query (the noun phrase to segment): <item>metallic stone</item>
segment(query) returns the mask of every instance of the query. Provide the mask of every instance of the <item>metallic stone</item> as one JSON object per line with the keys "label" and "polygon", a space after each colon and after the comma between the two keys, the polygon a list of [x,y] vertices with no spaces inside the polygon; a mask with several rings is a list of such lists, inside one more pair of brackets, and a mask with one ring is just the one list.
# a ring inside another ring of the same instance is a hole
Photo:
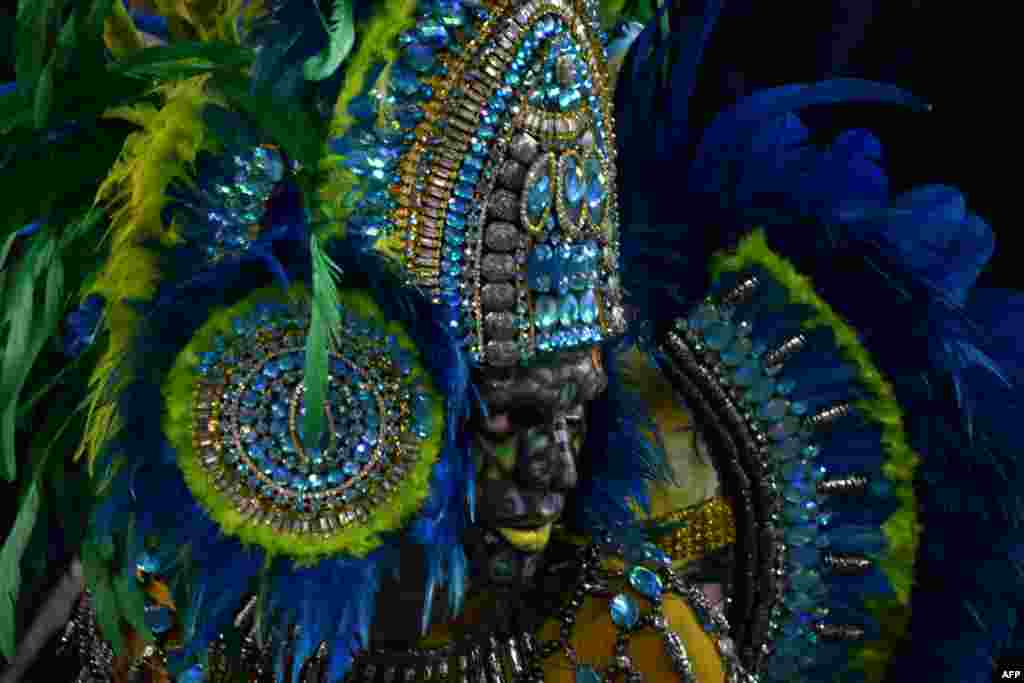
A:
{"label": "metallic stone", "polygon": [[501,165],[498,172],[498,182],[507,189],[518,192],[524,186],[527,169],[527,166],[514,159],[506,159]]}
{"label": "metallic stone", "polygon": [[525,165],[529,165],[535,159],[539,152],[539,142],[531,135],[527,133],[521,133],[512,138],[510,149],[511,155],[517,160]]}
{"label": "metallic stone", "polygon": [[486,362],[499,367],[510,367],[516,364],[519,358],[519,352],[517,344],[513,341],[489,341],[486,346]]}
{"label": "metallic stone", "polygon": [[511,312],[492,312],[485,315],[485,329],[488,336],[497,341],[509,341],[515,339],[517,332],[516,319]]}
{"label": "metallic stone", "polygon": [[483,258],[481,270],[485,279],[490,282],[508,282],[514,278],[516,271],[516,265],[514,257],[510,255],[496,253],[487,255]]}
{"label": "metallic stone", "polygon": [[516,292],[514,286],[505,284],[499,284],[495,285],[485,285],[481,288],[480,295],[480,300],[486,310],[508,310],[515,307],[516,301]]}
{"label": "metallic stone", "polygon": [[488,212],[490,216],[504,221],[513,222],[517,222],[519,217],[520,207],[519,197],[515,194],[507,190],[497,190],[488,198]]}
{"label": "metallic stone", "polygon": [[520,232],[515,224],[503,221],[493,221],[487,227],[485,233],[485,243],[488,248],[495,251],[506,252],[515,251],[520,245]]}

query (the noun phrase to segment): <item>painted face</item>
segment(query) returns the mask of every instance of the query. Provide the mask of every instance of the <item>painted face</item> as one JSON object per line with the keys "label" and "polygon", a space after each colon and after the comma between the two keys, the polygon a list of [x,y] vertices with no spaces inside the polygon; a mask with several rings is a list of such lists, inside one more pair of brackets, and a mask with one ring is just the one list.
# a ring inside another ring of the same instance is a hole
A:
{"label": "painted face", "polygon": [[533,362],[528,367],[503,369],[491,368],[479,370],[476,379],[489,414],[477,416],[472,427],[477,470],[478,526],[474,539],[469,539],[476,570],[493,583],[514,583],[530,577],[565,506],[567,494],[576,486],[586,424],[587,404],[606,388],[607,382],[597,349],[563,353]]}

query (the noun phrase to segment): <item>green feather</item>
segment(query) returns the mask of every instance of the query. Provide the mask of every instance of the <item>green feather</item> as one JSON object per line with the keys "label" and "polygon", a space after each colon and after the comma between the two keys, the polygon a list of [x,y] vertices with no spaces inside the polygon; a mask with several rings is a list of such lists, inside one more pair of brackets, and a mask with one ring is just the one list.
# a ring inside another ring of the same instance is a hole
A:
{"label": "green feather", "polygon": [[15,61],[16,79],[20,87],[30,88],[35,85],[47,62],[47,53],[50,42],[51,27],[54,23],[58,8],[58,0],[19,0],[17,12],[17,29],[15,35]]}
{"label": "green feather", "polygon": [[16,645],[16,636],[15,607],[22,581],[20,568],[22,557],[29,542],[41,504],[39,482],[33,479],[21,499],[14,525],[0,553],[0,652],[9,662],[13,657]]}
{"label": "green feather", "polygon": [[49,120],[51,107],[53,102],[54,88],[54,74],[57,62],[57,54],[53,54],[44,68],[38,82],[34,96],[34,121],[36,128],[41,129],[45,128]]}
{"label": "green feather", "polygon": [[[49,269],[60,267],[56,251],[56,242],[47,230],[30,236],[25,257],[5,288],[3,325],[8,329],[0,365],[0,471],[7,481],[13,481],[16,475],[15,433],[18,401],[32,367],[58,322],[60,307],[53,304],[60,299],[60,292],[47,292],[46,308],[41,316],[36,313],[36,280]],[[52,277],[47,273],[48,287],[60,288],[63,282],[62,277]]]}
{"label": "green feather", "polygon": [[321,81],[329,78],[349,55],[354,45],[355,35],[351,0],[335,0],[333,13],[329,22],[324,21],[328,34],[329,41],[327,47],[318,54],[308,59],[304,64],[303,71],[305,79],[309,81]]}
{"label": "green feather", "polygon": [[341,324],[339,305],[338,279],[341,274],[340,268],[328,257],[321,247],[318,237],[314,234],[310,238],[310,245],[313,275],[313,290],[310,325],[307,337],[304,380],[306,393],[305,402],[307,407],[303,428],[303,439],[305,444],[318,444],[324,429],[324,412],[322,408],[325,402],[328,377],[328,359],[330,350],[338,346]]}
{"label": "green feather", "polygon": [[122,58],[110,66],[109,70],[113,73],[135,78],[158,78],[162,80],[173,80],[223,69],[244,69],[252,63],[255,54],[250,48],[218,42],[185,42],[171,45],[148,48]]}
{"label": "green feather", "polygon": [[115,653],[120,653],[123,647],[123,640],[120,625],[120,617],[111,569],[114,554],[112,540],[104,541],[88,541],[83,545],[81,558],[86,582],[92,592],[92,599],[97,623],[103,636],[111,646]]}

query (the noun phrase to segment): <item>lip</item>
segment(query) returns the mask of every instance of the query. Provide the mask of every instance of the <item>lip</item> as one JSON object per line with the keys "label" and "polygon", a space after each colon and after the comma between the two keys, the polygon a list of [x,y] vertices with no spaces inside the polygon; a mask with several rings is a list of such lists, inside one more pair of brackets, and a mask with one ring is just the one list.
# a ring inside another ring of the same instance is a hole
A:
{"label": "lip", "polygon": [[528,529],[503,527],[497,529],[498,533],[510,544],[520,550],[534,553],[543,550],[550,540],[552,528],[552,522],[541,526]]}

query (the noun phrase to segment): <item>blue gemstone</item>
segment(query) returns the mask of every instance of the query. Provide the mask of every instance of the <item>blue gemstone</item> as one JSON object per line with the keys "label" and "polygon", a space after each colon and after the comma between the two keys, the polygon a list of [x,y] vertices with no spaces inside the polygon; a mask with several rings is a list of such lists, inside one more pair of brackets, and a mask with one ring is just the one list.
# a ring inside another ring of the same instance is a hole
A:
{"label": "blue gemstone", "polygon": [[[745,363],[735,370],[733,379],[736,384],[742,386],[752,386],[762,376],[760,364],[756,361],[752,360]],[[691,327],[693,324],[692,317],[690,321]]]}
{"label": "blue gemstone", "polygon": [[562,325],[568,327],[574,324],[577,320],[579,312],[579,306],[578,301],[573,294],[567,294],[561,298],[559,306],[559,318]]}
{"label": "blue gemstone", "polygon": [[704,331],[704,339],[708,348],[717,351],[723,350],[733,338],[734,334],[734,329],[732,325],[724,322],[713,322],[706,327]]}
{"label": "blue gemstone", "polygon": [[580,307],[579,316],[581,321],[588,324],[594,323],[597,319],[598,313],[596,297],[594,290],[588,290],[580,297]]}
{"label": "blue gemstone", "polygon": [[[746,399],[753,404],[761,404],[769,400],[773,394],[775,389],[775,383],[771,378],[759,372],[747,392]],[[751,363],[756,365],[756,361]]]}
{"label": "blue gemstone", "polygon": [[536,223],[541,219],[551,200],[551,180],[547,173],[542,173],[527,189],[526,195],[528,216],[532,222]]}
{"label": "blue gemstone", "polygon": [[783,399],[773,399],[761,405],[758,415],[761,419],[774,422],[781,420],[786,414],[789,407],[789,402]]}
{"label": "blue gemstone", "polygon": [[634,627],[637,623],[640,615],[638,606],[635,600],[630,596],[621,592],[613,598],[610,604],[610,610],[612,621],[621,628],[630,629]]}
{"label": "blue gemstone", "polygon": [[429,19],[420,23],[418,30],[419,35],[425,44],[437,48],[444,47],[448,42],[449,38],[448,31],[442,23],[436,20]]}
{"label": "blue gemstone", "polygon": [[549,296],[540,296],[536,302],[536,306],[537,322],[543,330],[552,327],[555,323],[559,313],[558,309],[558,305],[555,299]]}
{"label": "blue gemstone", "polygon": [[404,64],[400,63],[393,68],[391,76],[391,83],[396,92],[401,95],[408,96],[416,93],[420,86],[420,83],[414,71]]}
{"label": "blue gemstone", "polygon": [[575,683],[603,683],[602,678],[591,665],[581,664],[576,667]]}
{"label": "blue gemstone", "polygon": [[594,157],[589,157],[585,163],[587,188],[587,201],[593,223],[598,224],[603,221],[604,213],[604,201],[607,193],[605,176],[599,160]]}
{"label": "blue gemstone", "polygon": [[660,578],[653,572],[645,567],[639,566],[634,566],[629,573],[629,582],[632,587],[643,596],[653,600],[659,599],[663,591],[663,586]]}
{"label": "blue gemstone", "polygon": [[142,552],[137,558],[136,563],[137,569],[143,572],[151,574],[155,573],[159,570],[160,565],[155,554],[148,552]]}
{"label": "blue gemstone", "polygon": [[447,26],[452,27],[460,27],[464,25],[466,21],[464,9],[460,0],[435,0],[435,12],[441,22]]}
{"label": "blue gemstone", "polygon": [[178,674],[176,678],[176,683],[203,683],[205,677],[203,668],[201,665],[197,664]]}
{"label": "blue gemstone", "polygon": [[[749,339],[744,337],[739,337],[734,339],[727,349],[721,352],[721,358],[724,363],[735,366],[743,362],[751,350],[751,343]],[[739,333],[738,327],[736,332]]]}
{"label": "blue gemstone", "polygon": [[419,44],[411,44],[406,49],[404,56],[406,63],[416,71],[421,73],[427,71],[434,65],[435,59],[435,54],[433,49],[427,45]]}

